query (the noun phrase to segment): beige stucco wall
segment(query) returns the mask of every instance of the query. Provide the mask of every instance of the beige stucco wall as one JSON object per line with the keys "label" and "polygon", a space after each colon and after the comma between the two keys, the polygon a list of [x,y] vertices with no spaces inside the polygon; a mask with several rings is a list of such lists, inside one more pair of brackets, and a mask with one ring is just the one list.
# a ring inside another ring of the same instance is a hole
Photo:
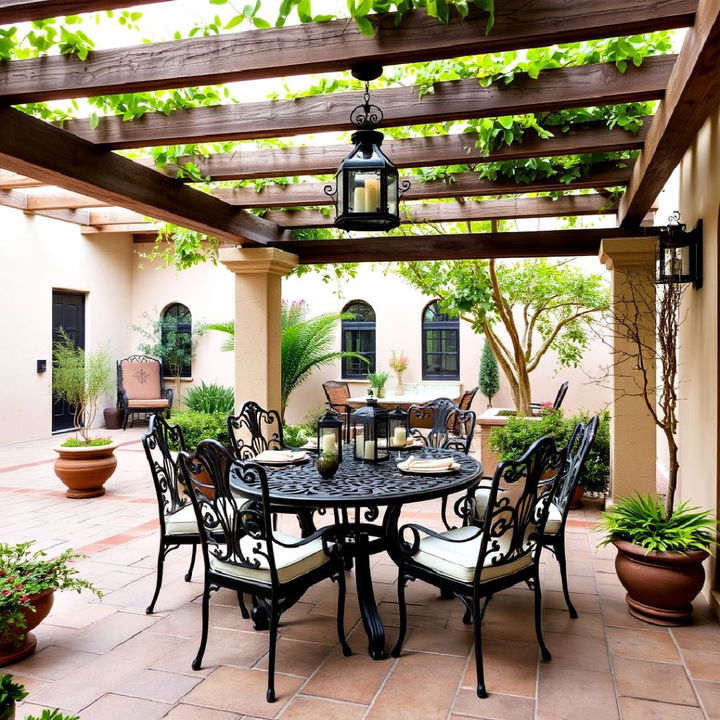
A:
{"label": "beige stucco wall", "polygon": [[[51,430],[51,370],[52,288],[86,293],[86,348],[109,344],[113,357],[121,357],[128,352],[131,281],[131,237],[123,235],[82,237],[75,225],[41,217],[26,215],[16,210],[0,207],[0,308],[0,335],[5,343],[0,358],[0,444],[50,436]],[[39,358],[48,360],[48,371],[43,374],[36,374],[36,362]],[[106,398],[105,405],[115,403],[115,396]]]}
{"label": "beige stucco wall", "polygon": [[[679,419],[680,472],[679,497],[691,499],[693,504],[712,509],[716,512],[720,509],[718,485],[718,229],[720,202],[720,108],[707,121],[681,163],[680,172],[680,208],[683,221],[691,228],[699,218],[704,222],[704,282],[701,290],[688,289],[685,300],[686,316],[680,331],[680,396]],[[720,587],[716,574],[715,561],[711,561],[711,569],[706,589]]]}

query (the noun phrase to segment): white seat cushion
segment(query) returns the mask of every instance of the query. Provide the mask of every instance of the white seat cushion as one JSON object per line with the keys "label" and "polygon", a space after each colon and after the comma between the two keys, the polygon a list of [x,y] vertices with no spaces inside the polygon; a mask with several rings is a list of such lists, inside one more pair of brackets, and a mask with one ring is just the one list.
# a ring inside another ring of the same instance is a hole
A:
{"label": "white seat cushion", "polygon": [[[475,493],[475,519],[481,522],[484,520],[490,493],[490,487],[479,487]],[[554,503],[550,503],[545,529],[545,535],[555,535],[560,529],[562,518],[560,511]]]}
{"label": "white seat cushion", "polygon": [[[287,548],[274,543],[273,547],[278,576],[280,583],[288,582],[317,568],[328,562],[329,557],[324,550],[322,540],[318,538],[305,545],[294,548]],[[220,560],[210,552],[210,567],[215,572],[232,577],[270,584],[271,580],[268,560],[263,555],[252,553],[254,549],[260,544],[261,552],[265,552],[265,542],[256,540],[249,536],[245,536],[240,541],[242,552],[249,561],[258,560],[261,565],[257,568],[249,568],[236,565]],[[300,538],[280,532],[274,532],[274,537],[279,541],[290,544],[299,542]]]}
{"label": "white seat cushion", "polygon": [[[477,537],[462,543],[450,543],[431,536],[421,539],[418,551],[412,556],[416,562],[448,577],[465,582],[473,582],[482,536],[477,527],[467,526],[458,528],[442,533],[444,537],[459,540],[470,538],[477,533]],[[496,552],[487,555],[481,575],[480,582],[487,582],[521,570],[532,565],[532,556],[528,554],[506,564],[494,566],[491,561],[500,554]]]}
{"label": "white seat cushion", "polygon": [[192,504],[189,503],[172,514],[165,516],[165,529],[167,535],[187,535],[194,534],[199,535],[197,521]]}

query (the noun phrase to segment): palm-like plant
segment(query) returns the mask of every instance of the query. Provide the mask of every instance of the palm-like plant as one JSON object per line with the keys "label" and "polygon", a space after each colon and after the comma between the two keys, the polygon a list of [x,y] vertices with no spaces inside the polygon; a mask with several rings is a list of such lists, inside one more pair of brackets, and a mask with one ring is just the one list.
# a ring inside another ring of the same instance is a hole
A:
{"label": "palm-like plant", "polygon": [[[328,365],[343,357],[357,357],[367,362],[366,358],[358,353],[334,350],[335,337],[334,332],[336,322],[352,317],[348,314],[330,313],[308,318],[308,305],[304,301],[283,302],[281,312],[281,404],[280,413],[283,418],[291,393],[305,382],[315,368]],[[217,330],[229,334],[222,346],[222,350],[229,351],[234,349],[235,326],[233,321],[206,325],[207,329]]]}

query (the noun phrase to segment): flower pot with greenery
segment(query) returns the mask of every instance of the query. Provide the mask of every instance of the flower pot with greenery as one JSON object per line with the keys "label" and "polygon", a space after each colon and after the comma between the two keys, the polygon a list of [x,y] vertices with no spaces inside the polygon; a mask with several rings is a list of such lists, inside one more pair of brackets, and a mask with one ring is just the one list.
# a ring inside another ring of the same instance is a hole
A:
{"label": "flower pot with greenery", "polygon": [[47,616],[53,606],[53,595],[55,591],[73,590],[79,592],[86,588],[100,597],[100,593],[90,582],[78,577],[78,571],[73,567],[72,562],[85,556],[68,549],[53,559],[48,559],[45,552],[32,550],[33,541],[12,545],[0,543],[0,666],[16,662],[34,652],[37,640],[31,631]]}
{"label": "flower pot with greenery", "polygon": [[385,386],[389,378],[389,373],[386,371],[379,371],[367,374],[367,378],[370,385],[371,389],[375,390],[376,397],[381,398],[385,397]]}
{"label": "flower pot with greenery", "polygon": [[113,370],[109,349],[105,346],[94,352],[89,352],[77,347],[66,334],[61,333],[61,339],[53,344],[54,359],[52,385],[55,396],[66,401],[74,410],[73,424],[78,437],[68,440],[52,449],[59,455],[54,464],[55,473],[68,488],[66,495],[71,498],[87,498],[105,494],[104,483],[114,473],[117,463],[113,451],[119,446],[108,437],[91,438],[91,429],[102,397],[114,391]]}
{"label": "flower pot with greenery", "polygon": [[8,674],[0,674],[0,720],[14,720],[15,714],[16,702],[25,698],[28,694],[23,685],[19,683],[14,682],[12,676]]}

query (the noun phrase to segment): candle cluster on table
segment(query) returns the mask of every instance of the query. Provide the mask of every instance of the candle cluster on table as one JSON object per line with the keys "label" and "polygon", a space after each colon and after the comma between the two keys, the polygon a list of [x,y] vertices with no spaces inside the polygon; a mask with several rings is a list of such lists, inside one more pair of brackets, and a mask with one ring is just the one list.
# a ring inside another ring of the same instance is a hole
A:
{"label": "candle cluster on table", "polygon": [[339,414],[332,408],[328,405],[328,409],[318,422],[318,431],[317,442],[318,452],[337,456],[340,462],[342,459],[342,434],[343,422]]}
{"label": "candle cluster on table", "polygon": [[351,416],[351,425],[354,439],[353,444],[354,458],[367,462],[378,462],[390,458],[388,449],[390,445],[389,428],[389,415],[388,411],[377,405],[377,399],[372,395],[366,399],[366,406],[354,411]]}
{"label": "candle cluster on table", "polygon": [[408,413],[398,406],[388,415],[390,448],[405,448],[410,431],[409,424],[409,417]]}

